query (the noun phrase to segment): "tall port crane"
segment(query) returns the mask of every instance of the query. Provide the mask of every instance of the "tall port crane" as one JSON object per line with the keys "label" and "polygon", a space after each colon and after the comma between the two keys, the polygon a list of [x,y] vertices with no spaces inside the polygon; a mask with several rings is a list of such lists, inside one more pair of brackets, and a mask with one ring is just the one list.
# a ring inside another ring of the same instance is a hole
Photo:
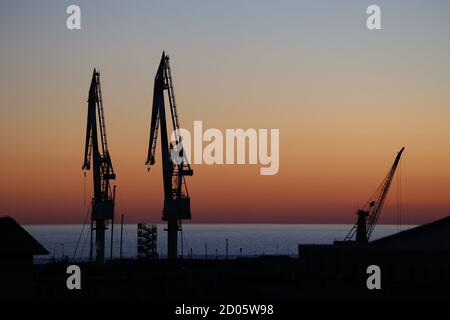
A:
{"label": "tall port crane", "polygon": [[114,180],[116,176],[113,169],[110,155],[108,149],[105,126],[105,122],[100,82],[100,73],[94,69],[89,91],[88,103],[87,124],[84,159],[82,170],[90,170],[92,160],[93,184],[93,194],[91,212],[91,256],[92,254],[92,233],[95,229],[96,262],[103,263],[105,258],[105,231],[107,228],[108,220],[114,221],[115,186],[112,190],[110,184],[110,180]]}
{"label": "tall port crane", "polygon": [[[181,138],[179,135],[179,120],[176,106],[170,66],[169,61],[169,57],[163,52],[157,72],[154,81],[153,104],[152,108],[150,136],[148,153],[146,164],[149,168],[155,164],[155,152],[159,126],[161,131],[161,143],[164,197],[164,205],[162,215],[162,220],[167,221],[168,243],[167,251],[169,259],[177,259],[178,236],[178,232],[181,231],[181,219],[191,220],[190,201],[185,179],[185,176],[192,176],[193,172],[183,153]],[[167,93],[170,109],[172,125],[174,134],[174,142],[169,141],[167,129],[165,104],[164,95],[165,90]]]}
{"label": "tall port crane", "polygon": [[403,152],[405,148],[403,147],[398,153],[391,168],[383,181],[377,190],[364,207],[356,212],[357,217],[357,221],[344,239],[344,243],[366,243],[368,242],[375,227],[381,212],[396,170]]}

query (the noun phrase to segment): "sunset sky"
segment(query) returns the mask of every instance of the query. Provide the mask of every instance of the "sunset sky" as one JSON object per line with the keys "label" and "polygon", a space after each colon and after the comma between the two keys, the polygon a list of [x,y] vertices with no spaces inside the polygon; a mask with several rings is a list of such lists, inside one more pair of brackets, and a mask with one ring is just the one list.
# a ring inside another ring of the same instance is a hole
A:
{"label": "sunset sky", "polygon": [[[82,171],[88,91],[93,68],[100,70],[109,147],[117,177],[117,215],[125,213],[127,222],[159,222],[163,203],[161,161],[148,173],[145,164],[148,142],[154,77],[163,49],[170,55],[179,114],[182,126],[191,130],[194,120],[202,120],[204,128],[278,128],[280,132],[280,170],[276,176],[259,176],[259,165],[193,165],[194,176],[188,179],[194,223],[352,223],[355,219],[354,211],[369,198],[386,174],[401,146],[406,147],[400,168],[402,181],[402,224],[424,223],[450,214],[450,2],[446,0],[420,1],[411,0],[375,1],[382,9],[382,30],[369,31],[366,27],[366,9],[373,1],[139,1],[0,1],[0,215],[11,215],[22,223],[82,223],[91,197],[92,180],[90,171],[85,179]],[[397,181],[394,181],[388,201],[380,219],[380,223],[396,223]],[[67,30],[66,25],[66,6],[77,3],[81,8],[81,30]]]}

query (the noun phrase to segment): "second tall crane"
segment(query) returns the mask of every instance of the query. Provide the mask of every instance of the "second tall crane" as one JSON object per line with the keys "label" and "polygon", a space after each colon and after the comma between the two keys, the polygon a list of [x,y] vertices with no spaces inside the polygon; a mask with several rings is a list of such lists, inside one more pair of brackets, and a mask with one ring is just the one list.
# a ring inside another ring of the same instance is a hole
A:
{"label": "second tall crane", "polygon": [[[162,216],[162,220],[167,221],[168,241],[167,253],[169,259],[173,259],[177,258],[178,241],[178,233],[181,229],[181,219],[191,220],[190,201],[185,179],[185,176],[192,176],[193,172],[183,153],[183,149],[179,132],[179,120],[175,100],[171,71],[169,63],[169,57],[163,52],[154,82],[153,102],[151,120],[150,139],[147,159],[146,163],[149,167],[155,164],[155,152],[159,126],[161,131],[161,143],[164,195],[164,204]],[[175,141],[171,142],[168,137],[164,94],[165,90],[167,92]]]}

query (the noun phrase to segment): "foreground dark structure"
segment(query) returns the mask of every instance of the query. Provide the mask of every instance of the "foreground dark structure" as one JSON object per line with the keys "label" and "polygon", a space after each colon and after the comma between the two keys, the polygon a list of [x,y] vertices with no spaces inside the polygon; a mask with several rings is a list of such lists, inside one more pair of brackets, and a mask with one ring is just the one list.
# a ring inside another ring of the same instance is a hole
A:
{"label": "foreground dark structure", "polygon": [[[303,267],[306,273],[322,277],[323,276],[332,277],[337,279],[358,278],[358,274],[371,265],[378,265],[382,271],[382,282],[388,285],[394,285],[404,288],[406,295],[415,294],[425,297],[427,296],[414,291],[414,287],[423,288],[425,293],[427,288],[434,288],[435,292],[426,293],[439,298],[450,298],[450,216],[446,218],[383,238],[364,244],[358,243],[348,244],[336,242],[332,245],[299,245],[299,255],[304,263]],[[410,287],[409,292],[405,289]]]}
{"label": "foreground dark structure", "polygon": [[[299,258],[283,256],[270,256],[224,260],[119,260],[100,265],[86,263],[78,265],[82,268],[82,290],[69,291],[66,287],[66,264],[56,264],[40,265],[34,267],[35,298],[42,299],[141,299],[183,301],[202,300],[209,301],[242,300],[262,301],[312,299],[450,299],[450,216],[440,220],[362,245],[358,244],[350,245],[299,245]],[[378,265],[381,270],[382,290],[368,290],[366,283],[368,276],[366,270],[369,265]]]}
{"label": "foreground dark structure", "polygon": [[[81,269],[81,290],[68,290],[66,284],[68,276],[66,271],[70,263],[51,263],[44,265],[31,265],[32,254],[40,253],[45,254],[46,250],[30,242],[32,251],[27,251],[27,290],[8,291],[2,286],[3,299],[77,300],[132,299],[185,302],[194,301],[220,302],[233,301],[286,301],[336,299],[450,299],[450,216],[440,220],[365,244],[299,245],[299,257],[269,256],[223,260],[188,260],[184,259],[170,260],[114,260],[104,264],[88,263],[76,263]],[[369,290],[365,284],[369,276],[366,272],[368,265],[378,265],[381,270],[381,290]]]}
{"label": "foreground dark structure", "polygon": [[33,259],[35,255],[48,255],[48,251],[37,241],[11,217],[0,217],[0,299],[30,298],[34,296],[33,286],[35,282],[34,274],[35,268],[33,265]]}
{"label": "foreground dark structure", "polygon": [[[411,298],[434,299],[450,299],[448,266],[450,262],[448,256],[431,256],[424,255],[419,257],[428,259],[428,265],[421,263],[416,270],[424,267],[429,269],[429,276],[412,278],[404,277],[401,265],[392,265],[390,270],[382,279],[382,290],[371,291],[367,289],[365,268],[356,268],[347,273],[327,272],[323,269],[312,272],[302,259],[283,257],[272,257],[232,260],[186,260],[120,261],[109,263],[99,267],[92,264],[80,265],[83,271],[82,290],[68,291],[65,286],[66,279],[65,266],[61,265],[37,266],[36,299],[139,299],[179,301],[190,301],[194,300],[217,301],[242,300],[259,301],[313,299],[402,299]],[[447,273],[434,273],[436,269],[447,266]]]}

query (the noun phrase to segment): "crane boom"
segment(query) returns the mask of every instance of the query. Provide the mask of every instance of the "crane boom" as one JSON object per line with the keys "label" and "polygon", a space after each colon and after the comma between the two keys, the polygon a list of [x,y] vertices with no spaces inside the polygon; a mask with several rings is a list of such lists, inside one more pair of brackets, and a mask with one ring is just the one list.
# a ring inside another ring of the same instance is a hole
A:
{"label": "crane boom", "polygon": [[405,148],[403,147],[398,153],[391,168],[383,181],[371,199],[366,203],[365,207],[357,211],[356,213],[358,217],[357,221],[345,238],[344,242],[353,241],[357,243],[367,243],[370,238],[378,220],[382,210],[394,176],[403,152]]}
{"label": "crane boom", "polygon": [[[185,176],[193,176],[193,171],[185,157],[179,133],[179,120],[175,100],[171,71],[169,61],[169,57],[163,52],[161,59],[154,81],[153,103],[152,107],[150,135],[148,152],[146,164],[150,167],[156,163],[155,156],[159,128],[161,132],[161,143],[164,197],[164,204],[162,216],[162,220],[167,221],[168,225],[168,257],[172,259],[177,257],[177,235],[181,228],[181,219],[191,220],[190,199],[185,180]],[[164,95],[164,91],[167,91],[168,98],[175,141],[174,145],[169,141],[167,127]]]}
{"label": "crane boom", "polygon": [[90,170],[92,161],[93,181],[93,187],[94,195],[92,200],[91,221],[91,231],[96,230],[96,261],[102,263],[104,260],[105,236],[106,224],[108,220],[113,220],[114,216],[114,207],[115,193],[110,184],[110,180],[114,180],[116,176],[113,169],[110,155],[108,149],[106,134],[105,123],[100,83],[100,73],[94,69],[89,92],[86,136],[84,158],[82,170]]}

